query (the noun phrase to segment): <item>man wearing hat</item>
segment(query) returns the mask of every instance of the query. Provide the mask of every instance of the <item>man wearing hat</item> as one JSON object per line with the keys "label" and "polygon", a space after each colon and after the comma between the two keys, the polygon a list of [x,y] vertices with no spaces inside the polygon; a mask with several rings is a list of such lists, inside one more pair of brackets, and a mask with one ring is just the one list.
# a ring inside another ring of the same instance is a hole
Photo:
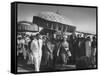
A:
{"label": "man wearing hat", "polygon": [[69,50],[69,44],[67,40],[68,39],[68,35],[65,35],[64,33],[63,37],[63,41],[62,39],[61,45],[58,51],[57,55],[60,56],[62,63],[62,65],[66,64],[68,60],[71,55],[71,52]]}
{"label": "man wearing hat", "polygon": [[35,67],[35,71],[39,71],[40,69],[41,60],[42,56],[42,43],[43,45],[42,35],[39,34],[39,33],[35,35],[34,38],[34,40],[33,38],[30,44],[30,49],[31,51],[29,55],[30,59],[32,63],[32,65],[33,63]]}

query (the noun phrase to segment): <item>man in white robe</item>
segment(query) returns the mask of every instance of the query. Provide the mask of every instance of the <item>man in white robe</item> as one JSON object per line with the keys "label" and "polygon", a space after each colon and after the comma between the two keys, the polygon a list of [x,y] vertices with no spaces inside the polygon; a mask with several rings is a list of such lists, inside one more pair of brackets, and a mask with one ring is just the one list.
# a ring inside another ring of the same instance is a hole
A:
{"label": "man in white robe", "polygon": [[36,36],[32,42],[31,41],[31,45],[30,48],[32,52],[31,54],[32,62],[35,66],[35,71],[39,71],[41,62],[42,54],[42,43],[43,43],[40,35],[36,35]]}

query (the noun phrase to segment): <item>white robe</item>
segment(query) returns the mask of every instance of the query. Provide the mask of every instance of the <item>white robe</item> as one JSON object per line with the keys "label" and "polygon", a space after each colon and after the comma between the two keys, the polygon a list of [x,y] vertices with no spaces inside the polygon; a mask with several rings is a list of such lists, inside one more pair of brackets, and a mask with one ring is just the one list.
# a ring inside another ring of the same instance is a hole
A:
{"label": "white robe", "polygon": [[85,45],[86,49],[86,56],[89,57],[91,56],[91,41],[86,41]]}
{"label": "white robe", "polygon": [[34,63],[35,67],[35,71],[39,71],[41,62],[42,54],[42,43],[43,43],[41,39],[38,40],[36,39],[32,41],[30,49],[32,50],[32,56],[31,54],[32,58],[32,62]]}

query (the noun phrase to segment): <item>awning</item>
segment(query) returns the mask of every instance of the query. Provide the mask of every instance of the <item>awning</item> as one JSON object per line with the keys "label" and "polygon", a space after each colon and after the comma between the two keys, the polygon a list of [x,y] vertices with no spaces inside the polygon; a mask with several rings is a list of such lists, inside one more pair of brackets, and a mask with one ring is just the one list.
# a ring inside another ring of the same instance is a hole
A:
{"label": "awning", "polygon": [[17,30],[20,32],[27,32],[25,31],[30,32],[37,32],[38,30],[38,26],[37,25],[30,22],[25,21],[21,21],[17,23]]}

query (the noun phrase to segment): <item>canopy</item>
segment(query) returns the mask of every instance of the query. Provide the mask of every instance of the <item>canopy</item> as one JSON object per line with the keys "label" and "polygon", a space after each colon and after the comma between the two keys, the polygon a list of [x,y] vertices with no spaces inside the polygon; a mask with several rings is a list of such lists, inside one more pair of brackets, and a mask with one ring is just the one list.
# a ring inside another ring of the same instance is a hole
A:
{"label": "canopy", "polygon": [[23,32],[28,31],[33,32],[37,32],[38,30],[38,26],[37,25],[30,22],[25,21],[21,21],[17,23],[17,30]]}

